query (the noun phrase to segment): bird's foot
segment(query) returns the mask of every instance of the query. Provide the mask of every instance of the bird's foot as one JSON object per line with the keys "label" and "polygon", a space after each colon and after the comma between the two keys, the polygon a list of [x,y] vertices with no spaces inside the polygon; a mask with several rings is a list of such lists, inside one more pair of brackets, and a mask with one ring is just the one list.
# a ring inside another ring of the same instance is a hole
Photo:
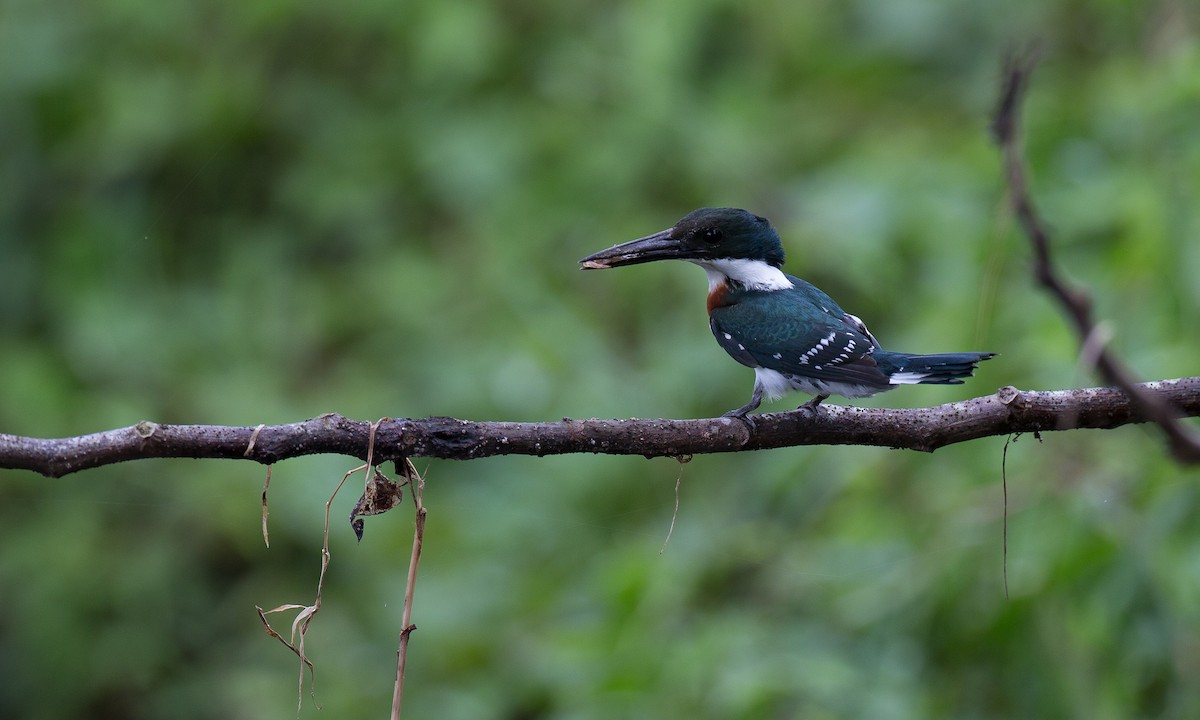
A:
{"label": "bird's foot", "polygon": [[748,415],[748,410],[744,408],[730,411],[723,414],[722,417],[727,418],[739,419],[747,428],[750,434],[754,434],[757,430],[756,424],[752,417]]}
{"label": "bird's foot", "polygon": [[818,394],[809,401],[797,407],[798,410],[805,410],[811,417],[815,417],[817,414],[817,407],[830,396],[827,394]]}

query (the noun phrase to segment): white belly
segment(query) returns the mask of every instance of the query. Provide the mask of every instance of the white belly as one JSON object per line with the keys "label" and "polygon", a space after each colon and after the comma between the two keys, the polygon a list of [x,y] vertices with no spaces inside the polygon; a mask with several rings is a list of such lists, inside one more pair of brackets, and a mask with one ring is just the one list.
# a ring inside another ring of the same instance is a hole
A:
{"label": "white belly", "polygon": [[814,395],[821,394],[834,394],[849,398],[867,397],[882,391],[878,388],[869,386],[820,380],[789,375],[774,370],[755,367],[756,386],[760,387],[770,400],[776,400],[792,389]]}

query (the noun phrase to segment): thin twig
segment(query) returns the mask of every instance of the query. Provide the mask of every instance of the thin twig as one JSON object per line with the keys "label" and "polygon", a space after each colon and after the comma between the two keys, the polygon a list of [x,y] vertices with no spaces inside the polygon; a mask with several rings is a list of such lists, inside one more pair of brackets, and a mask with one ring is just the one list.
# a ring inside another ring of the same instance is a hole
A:
{"label": "thin twig", "polygon": [[268,520],[269,515],[268,502],[268,492],[272,471],[273,465],[267,465],[264,483],[261,496],[262,508],[262,530],[265,546],[269,549],[270,545],[269,543]]}
{"label": "thin twig", "polygon": [[1008,538],[1007,515],[1008,507],[1007,474],[1006,467],[1008,450],[1010,443],[1015,441],[1018,435],[1010,435],[1005,441],[1002,452],[1002,484],[1003,506],[1002,533],[1002,573],[1005,598],[1010,599],[1007,569],[1007,542]]}
{"label": "thin twig", "polygon": [[243,454],[244,457],[250,457],[254,450],[259,435],[266,426],[265,424],[260,424],[255,427],[248,441],[246,449]]}
{"label": "thin twig", "polygon": [[414,592],[418,566],[423,544],[423,536],[427,513],[423,503],[424,477],[417,472],[411,461],[404,459],[402,465],[397,463],[398,467],[403,467],[412,496],[415,512],[415,520],[414,535],[407,575],[397,658],[397,666],[391,712],[391,720],[400,720],[409,639],[416,627],[411,621]]}
{"label": "thin twig", "polygon": [[[312,605],[284,604],[267,611],[256,606],[261,621],[267,633],[277,639],[299,657],[301,664],[298,683],[298,699],[297,714],[302,708],[304,671],[307,666],[310,673],[310,690],[315,704],[315,667],[305,654],[305,640],[310,623],[315,615],[320,609],[322,601],[323,585],[331,557],[329,550],[329,520],[331,505],[348,478],[358,471],[370,467],[364,464],[345,473],[341,479],[325,505],[322,556],[322,560],[315,600]],[[296,609],[301,610],[292,622],[290,640],[286,640],[269,625],[266,615]]]}
{"label": "thin twig", "polygon": [[680,506],[680,492],[684,465],[692,460],[692,455],[685,455],[676,457],[679,467],[674,489],[674,506],[672,515],[667,534],[665,538],[659,554],[663,554],[672,536]]}
{"label": "thin twig", "polygon": [[1138,415],[1158,425],[1166,435],[1169,448],[1177,461],[1190,464],[1200,463],[1200,436],[1179,421],[1182,411],[1157,395],[1144,390],[1119,358],[1102,342],[1097,342],[1091,299],[1083,290],[1071,287],[1060,275],[1053,262],[1049,234],[1035,209],[1028,189],[1027,174],[1020,146],[1018,127],[1021,105],[1027,91],[1030,77],[1037,63],[1039,52],[1034,46],[1023,53],[1013,54],[1006,63],[1001,95],[992,123],[993,133],[1001,149],[1012,205],[1020,224],[1031,243],[1035,262],[1034,271],[1037,282],[1058,301],[1071,321],[1086,352],[1095,351],[1095,364],[1102,378],[1126,394]]}

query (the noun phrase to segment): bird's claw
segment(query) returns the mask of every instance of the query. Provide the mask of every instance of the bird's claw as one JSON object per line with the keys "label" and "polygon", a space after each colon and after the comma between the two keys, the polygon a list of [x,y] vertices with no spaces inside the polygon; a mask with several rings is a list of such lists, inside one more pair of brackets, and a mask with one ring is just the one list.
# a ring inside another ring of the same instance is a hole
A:
{"label": "bird's claw", "polygon": [[758,430],[755,421],[745,412],[739,412],[737,409],[723,414],[722,417],[740,420],[747,428],[750,434],[753,435]]}
{"label": "bird's claw", "polygon": [[818,413],[818,407],[824,400],[828,398],[828,395],[817,395],[807,402],[797,407],[797,410],[804,410],[811,417],[815,418]]}

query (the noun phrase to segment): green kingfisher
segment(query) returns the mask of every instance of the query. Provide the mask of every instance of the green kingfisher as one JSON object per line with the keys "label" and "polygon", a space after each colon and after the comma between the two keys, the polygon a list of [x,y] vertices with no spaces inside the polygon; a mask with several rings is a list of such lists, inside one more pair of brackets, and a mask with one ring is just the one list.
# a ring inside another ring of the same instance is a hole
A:
{"label": "green kingfisher", "polygon": [[711,331],[722,348],[736,361],[755,370],[754,392],[748,404],[724,414],[741,419],[761,405],[764,395],[774,401],[790,389],[813,394],[813,399],[799,407],[815,412],[818,405],[832,394],[853,398],[867,397],[903,384],[959,384],[975,370],[978,363],[996,355],[987,351],[921,355],[883,350],[861,319],[845,311],[822,290],[781,270],[785,257],[780,237],[766,218],[736,208],[702,208],[689,213],[669,229],[592,254],[580,261],[584,269],[601,269],[667,259],[687,260],[702,267],[708,275],[708,311]]}

